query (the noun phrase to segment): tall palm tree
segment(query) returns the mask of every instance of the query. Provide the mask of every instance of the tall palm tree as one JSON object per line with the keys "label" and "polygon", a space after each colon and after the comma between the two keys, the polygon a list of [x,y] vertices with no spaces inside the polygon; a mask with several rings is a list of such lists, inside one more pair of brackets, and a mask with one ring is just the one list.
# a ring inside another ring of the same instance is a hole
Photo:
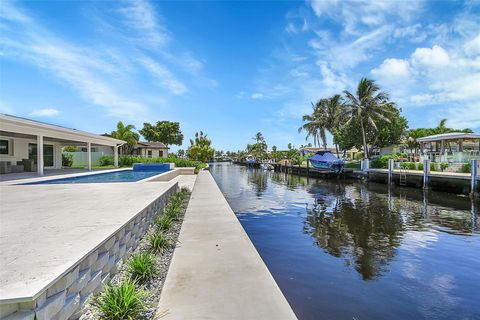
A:
{"label": "tall palm tree", "polygon": [[333,97],[319,100],[315,105],[312,102],[313,111],[311,115],[304,115],[302,119],[304,123],[298,130],[299,132],[304,131],[307,133],[306,140],[312,136],[314,140],[314,145],[318,145],[321,141],[325,150],[327,147],[326,131],[332,133],[337,126],[341,113],[342,99],[340,95],[334,95]]}
{"label": "tall palm tree", "polygon": [[356,121],[360,125],[364,149],[364,156],[368,159],[369,153],[366,136],[367,132],[367,126],[370,130],[377,131],[376,121],[379,120],[390,122],[389,117],[392,108],[388,106],[394,106],[394,103],[389,101],[389,97],[385,92],[381,91],[378,85],[372,80],[366,78],[362,78],[359,83],[355,95],[346,90],[344,91],[347,101],[345,105],[345,112],[344,114],[347,118],[347,124],[352,121]]}
{"label": "tall palm tree", "polygon": [[133,131],[136,127],[133,125],[124,125],[122,121],[117,122],[117,130],[111,132],[112,137],[127,142],[120,149],[120,154],[131,154],[135,145],[139,142],[139,134]]}
{"label": "tall palm tree", "polygon": [[305,139],[307,140],[308,138],[313,137],[313,141],[315,146],[319,145],[321,141],[326,150],[326,133],[325,122],[323,118],[320,114],[318,106],[318,102],[315,106],[312,102],[313,114],[307,114],[303,115],[302,120],[304,124],[298,129],[298,133],[305,131],[307,134]]}

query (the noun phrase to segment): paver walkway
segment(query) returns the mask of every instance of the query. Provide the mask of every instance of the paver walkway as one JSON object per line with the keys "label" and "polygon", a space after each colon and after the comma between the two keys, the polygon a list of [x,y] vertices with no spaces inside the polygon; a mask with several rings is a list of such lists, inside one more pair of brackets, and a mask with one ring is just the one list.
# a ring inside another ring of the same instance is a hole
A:
{"label": "paver walkway", "polygon": [[207,170],[198,175],[184,220],[177,245],[160,299],[158,311],[159,319],[189,320],[194,319],[224,319],[228,320],[269,319],[280,320],[297,318],[273,278],[210,174]]}

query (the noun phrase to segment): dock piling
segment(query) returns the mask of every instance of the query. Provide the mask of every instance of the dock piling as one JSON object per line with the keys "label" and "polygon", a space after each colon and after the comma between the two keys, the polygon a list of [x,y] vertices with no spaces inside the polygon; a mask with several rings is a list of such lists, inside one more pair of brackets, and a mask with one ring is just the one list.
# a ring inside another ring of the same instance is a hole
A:
{"label": "dock piling", "polygon": [[393,171],[394,163],[394,159],[389,159],[388,162],[388,184],[391,185],[393,180]]}
{"label": "dock piling", "polygon": [[470,185],[471,185],[470,191],[470,195],[474,197],[477,189],[477,178],[478,164],[478,160],[474,159],[475,160],[471,160],[471,181]]}
{"label": "dock piling", "polygon": [[424,159],[423,162],[423,188],[424,190],[428,189],[429,185],[429,181],[430,165],[430,160],[428,159]]}

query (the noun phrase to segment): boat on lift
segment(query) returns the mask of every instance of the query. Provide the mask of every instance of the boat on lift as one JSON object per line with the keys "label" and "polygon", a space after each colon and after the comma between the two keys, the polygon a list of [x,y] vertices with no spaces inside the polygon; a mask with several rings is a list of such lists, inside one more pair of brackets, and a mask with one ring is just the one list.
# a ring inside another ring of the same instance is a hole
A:
{"label": "boat on lift", "polygon": [[345,161],[340,159],[331,152],[327,150],[323,151],[319,151],[314,155],[308,158],[308,160],[315,169],[324,170],[339,173],[343,172],[345,165]]}

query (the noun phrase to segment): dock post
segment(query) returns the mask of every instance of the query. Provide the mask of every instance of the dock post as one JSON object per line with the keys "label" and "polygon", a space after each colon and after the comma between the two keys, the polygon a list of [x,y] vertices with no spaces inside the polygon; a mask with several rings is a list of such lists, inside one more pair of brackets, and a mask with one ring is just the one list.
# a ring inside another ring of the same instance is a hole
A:
{"label": "dock post", "polygon": [[307,158],[307,177],[309,177],[309,161]]}
{"label": "dock post", "polygon": [[474,159],[475,160],[471,160],[471,182],[470,195],[474,197],[477,189],[477,170],[478,160]]}
{"label": "dock post", "polygon": [[389,185],[392,184],[393,178],[393,171],[394,163],[394,159],[389,159],[388,162],[388,183]]}
{"label": "dock post", "polygon": [[430,160],[428,159],[424,159],[423,162],[423,189],[426,190],[429,188],[429,182],[430,164]]}

